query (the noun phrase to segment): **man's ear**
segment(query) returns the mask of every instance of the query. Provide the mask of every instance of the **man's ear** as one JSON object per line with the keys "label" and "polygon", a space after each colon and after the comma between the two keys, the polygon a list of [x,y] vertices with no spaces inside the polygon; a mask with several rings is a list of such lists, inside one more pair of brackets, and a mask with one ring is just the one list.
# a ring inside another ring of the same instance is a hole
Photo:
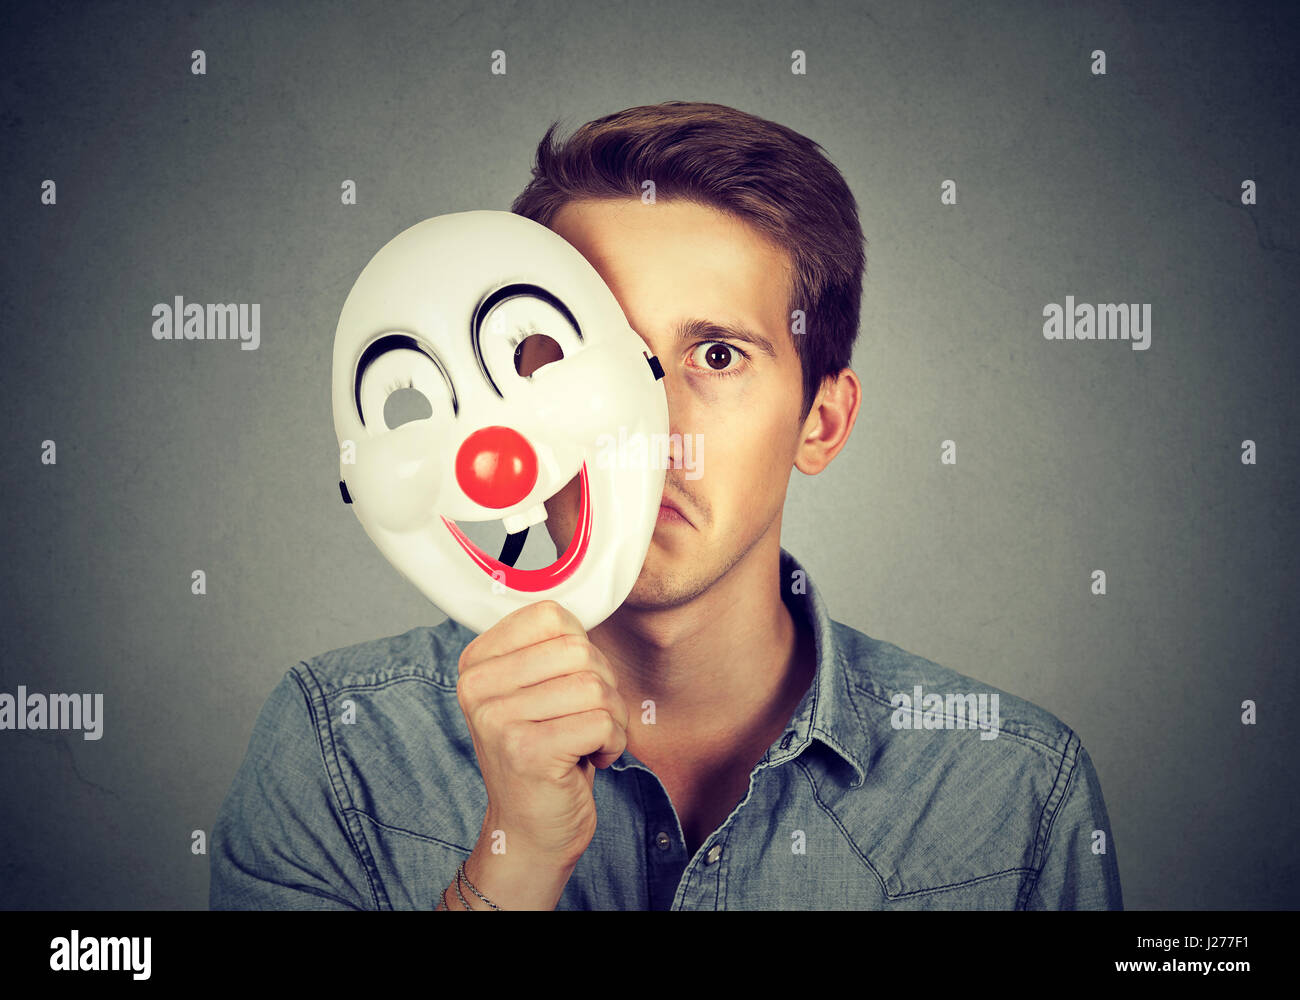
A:
{"label": "man's ear", "polygon": [[801,430],[794,464],[805,475],[815,475],[821,472],[846,444],[857,417],[861,398],[861,387],[859,379],[851,369],[846,367],[834,376],[828,376],[824,379]]}

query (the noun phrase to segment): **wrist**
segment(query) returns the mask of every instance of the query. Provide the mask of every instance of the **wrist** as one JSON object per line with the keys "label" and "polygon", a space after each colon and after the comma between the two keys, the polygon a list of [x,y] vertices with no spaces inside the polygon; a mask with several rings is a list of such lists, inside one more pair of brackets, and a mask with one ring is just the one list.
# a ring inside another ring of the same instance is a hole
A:
{"label": "wrist", "polygon": [[[465,862],[464,875],[478,892],[502,910],[554,910],[576,864],[566,864],[518,850],[492,854],[490,844],[480,841]],[[465,901],[472,909],[491,910],[490,906],[462,881],[461,890]],[[448,897],[456,895],[453,888]]]}

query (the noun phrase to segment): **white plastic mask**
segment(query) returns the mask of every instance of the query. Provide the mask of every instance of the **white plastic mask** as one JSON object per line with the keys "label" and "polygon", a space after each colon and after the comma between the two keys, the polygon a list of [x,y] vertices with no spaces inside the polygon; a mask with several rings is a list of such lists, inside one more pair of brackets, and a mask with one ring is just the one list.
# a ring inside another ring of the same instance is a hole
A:
{"label": "white plastic mask", "polygon": [[[589,630],[620,606],[638,578],[655,528],[666,472],[650,443],[667,440],[668,412],[660,367],[594,268],[572,245],[545,227],[510,212],[473,211],[430,218],[402,232],[378,251],[358,277],[343,306],[335,336],[332,384],[333,419],[340,448],[340,487],[367,533],[395,568],[448,616],[479,633],[515,609],[545,599],[556,599]],[[579,519],[568,548],[547,568],[528,570],[514,567],[526,528],[546,519],[544,504],[578,474],[582,483]],[[391,393],[409,387],[424,395],[432,413],[389,428],[384,409]],[[501,559],[478,548],[455,523],[502,519],[508,535]],[[530,361],[517,368],[517,357],[554,358],[553,346],[542,338],[521,349],[523,339],[539,332],[557,343],[563,357],[537,367]],[[647,447],[614,449],[612,442],[639,440]]]}

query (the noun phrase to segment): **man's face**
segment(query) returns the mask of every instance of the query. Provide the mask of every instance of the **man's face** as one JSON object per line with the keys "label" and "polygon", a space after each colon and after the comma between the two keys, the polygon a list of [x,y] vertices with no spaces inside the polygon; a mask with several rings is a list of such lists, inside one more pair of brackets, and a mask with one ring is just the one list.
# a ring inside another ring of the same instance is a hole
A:
{"label": "man's face", "polygon": [[[802,378],[786,315],[793,278],[788,256],[739,219],[698,203],[680,200],[643,204],[638,198],[571,201],[555,215],[550,226],[591,263],[615,295],[628,320],[663,365],[671,434],[692,439],[693,451],[674,445],[669,454],[696,462],[696,469],[668,467],[663,497],[681,510],[685,520],[661,512],[643,568],[624,606],[645,609],[671,607],[689,601],[712,586],[770,530],[777,530],[801,429]],[[572,535],[577,512],[577,479],[549,501],[547,527],[560,551]]]}

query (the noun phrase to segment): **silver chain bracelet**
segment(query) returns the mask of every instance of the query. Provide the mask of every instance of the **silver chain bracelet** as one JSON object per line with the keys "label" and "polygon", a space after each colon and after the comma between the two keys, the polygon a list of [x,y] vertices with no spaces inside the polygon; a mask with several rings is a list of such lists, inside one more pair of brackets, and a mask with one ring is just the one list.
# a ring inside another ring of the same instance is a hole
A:
{"label": "silver chain bracelet", "polygon": [[473,893],[481,900],[494,910],[500,911],[501,907],[491,901],[478,890],[468,878],[465,869],[466,862],[462,862],[456,872],[456,890],[458,897],[467,910],[471,910],[461,890],[460,884],[462,880],[468,885]]}

